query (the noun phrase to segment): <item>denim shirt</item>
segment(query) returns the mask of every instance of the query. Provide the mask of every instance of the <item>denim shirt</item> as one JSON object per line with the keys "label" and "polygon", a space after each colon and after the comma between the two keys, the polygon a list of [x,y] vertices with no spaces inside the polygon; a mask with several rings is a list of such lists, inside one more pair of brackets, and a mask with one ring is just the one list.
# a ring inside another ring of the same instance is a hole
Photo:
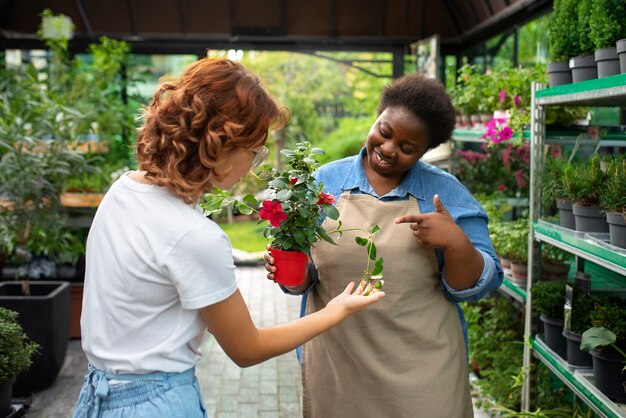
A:
{"label": "denim shirt", "polygon": [[[321,167],[315,175],[317,181],[324,185],[324,191],[334,196],[336,205],[344,192],[369,194],[384,202],[389,201],[406,200],[411,196],[416,198],[420,213],[434,212],[433,197],[437,193],[441,201],[456,222],[460,226],[474,246],[484,258],[484,265],[482,273],[474,286],[464,290],[456,290],[447,283],[445,275],[445,261],[442,250],[435,250],[440,272],[440,287],[447,299],[455,304],[461,321],[464,337],[467,345],[467,328],[464,316],[458,302],[467,301],[475,301],[501,286],[503,278],[503,271],[496,256],[490,239],[487,225],[488,219],[484,210],[467,189],[453,175],[421,161],[417,161],[411,168],[398,186],[383,196],[379,196],[368,182],[363,166],[363,159],[367,152],[363,147],[359,154],[329,163]],[[309,288],[297,294],[304,294],[300,314],[304,315],[308,291],[317,283],[317,276],[314,266],[310,265],[312,283]],[[283,287],[285,293],[296,294],[289,291]]]}

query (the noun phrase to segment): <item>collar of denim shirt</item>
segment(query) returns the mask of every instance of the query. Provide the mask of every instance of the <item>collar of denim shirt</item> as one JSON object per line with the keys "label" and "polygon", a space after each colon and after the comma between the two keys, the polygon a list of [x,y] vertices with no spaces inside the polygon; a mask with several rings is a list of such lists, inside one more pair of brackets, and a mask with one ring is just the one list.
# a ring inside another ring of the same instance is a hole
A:
{"label": "collar of denim shirt", "polygon": [[[424,188],[421,161],[418,160],[411,168],[399,185],[382,197],[387,198],[406,198],[407,194],[414,196],[417,200],[424,200]],[[359,189],[362,193],[366,193],[376,197],[380,197],[374,190],[367,179],[363,165],[363,161],[367,152],[364,146],[354,160],[343,181],[340,189],[345,190]]]}

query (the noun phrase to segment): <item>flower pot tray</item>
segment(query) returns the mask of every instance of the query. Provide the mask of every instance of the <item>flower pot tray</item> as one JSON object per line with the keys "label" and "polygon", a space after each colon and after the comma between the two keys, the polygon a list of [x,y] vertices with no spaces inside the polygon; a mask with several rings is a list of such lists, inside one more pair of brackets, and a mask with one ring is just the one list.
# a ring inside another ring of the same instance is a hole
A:
{"label": "flower pot tray", "polygon": [[626,269],[626,250],[622,248],[616,247],[608,244],[609,238],[609,233],[593,233],[576,231],[542,220],[540,220],[533,224],[535,232],[558,241],[612,263]]}

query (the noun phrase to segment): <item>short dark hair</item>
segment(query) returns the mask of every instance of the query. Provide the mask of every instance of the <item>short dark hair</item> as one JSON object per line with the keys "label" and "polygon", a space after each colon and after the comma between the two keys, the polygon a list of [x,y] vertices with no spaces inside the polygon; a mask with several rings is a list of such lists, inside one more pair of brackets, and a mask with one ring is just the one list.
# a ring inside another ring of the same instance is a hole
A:
{"label": "short dark hair", "polygon": [[430,140],[428,149],[434,148],[450,139],[456,123],[456,111],[442,83],[438,80],[419,73],[413,73],[395,80],[394,82],[383,89],[378,109],[379,115],[388,107],[401,107],[411,112],[421,121],[427,125],[429,132]]}

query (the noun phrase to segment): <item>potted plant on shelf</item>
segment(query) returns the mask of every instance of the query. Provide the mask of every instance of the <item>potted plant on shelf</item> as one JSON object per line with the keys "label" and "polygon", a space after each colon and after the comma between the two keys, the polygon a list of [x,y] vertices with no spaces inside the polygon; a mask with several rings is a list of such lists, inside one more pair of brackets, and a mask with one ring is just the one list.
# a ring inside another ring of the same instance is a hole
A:
{"label": "potted plant on shelf", "polygon": [[606,186],[600,191],[600,204],[605,211],[610,235],[610,244],[622,248],[626,248],[626,158],[623,154],[616,157],[608,164]]}
{"label": "potted plant on shelf", "polygon": [[620,73],[620,65],[615,43],[626,35],[626,4],[621,0],[593,0],[589,17],[589,37],[593,43],[595,48],[595,60],[597,64],[598,74],[598,78],[615,75]]}
{"label": "potted plant on shelf", "polygon": [[[336,245],[330,234],[341,234],[346,231],[357,230],[366,233],[366,238],[356,237],[356,243],[367,248],[367,265],[360,286],[371,285],[365,292],[377,291],[382,288],[383,259],[377,257],[377,252],[373,237],[380,229],[376,224],[369,230],[358,228],[342,228],[340,220],[336,230],[326,231],[319,222],[324,215],[334,220],[339,219],[339,213],[333,205],[335,198],[323,192],[323,184],[317,184],[312,174],[319,164],[316,158],[325,152],[319,148],[311,148],[310,142],[297,143],[294,149],[280,150],[289,169],[283,172],[273,169],[267,174],[268,184],[268,198],[259,204],[255,197],[251,195],[245,196],[241,201],[233,198],[227,192],[217,191],[205,195],[205,200],[201,205],[206,214],[215,214],[230,206],[236,211],[245,214],[249,214],[258,209],[261,220],[270,222],[263,234],[271,243],[270,251],[276,262],[277,270],[275,281],[286,286],[296,286],[304,280],[310,249],[319,239]],[[374,262],[370,271],[370,261]]]}
{"label": "potted plant on shelf", "polygon": [[588,161],[581,161],[573,162],[572,172],[563,175],[563,186],[564,194],[571,198],[573,205],[573,212],[575,219],[576,231],[587,232],[609,232],[608,226],[604,212],[600,206],[600,193],[602,189],[606,187],[606,181],[607,175],[602,168],[602,157],[595,152]]}
{"label": "potted plant on shelf", "polygon": [[553,4],[553,9],[549,23],[550,36],[548,49],[550,61],[547,65],[547,71],[549,75],[550,82],[550,86],[554,87],[559,85],[572,83],[572,73],[569,64],[569,59],[577,54],[573,51],[575,47],[570,39],[572,31],[572,27],[577,21],[574,7],[569,7],[575,3],[571,0],[555,0]]}
{"label": "potted plant on shelf", "polygon": [[570,269],[570,264],[566,262],[570,259],[570,254],[563,250],[547,243],[543,243],[541,248],[542,270],[542,278],[545,280],[566,280]]}
{"label": "potted plant on shelf", "polygon": [[602,303],[597,303],[591,315],[591,321],[593,326],[583,333],[581,348],[590,352],[593,358],[594,380],[595,386],[609,398],[618,403],[626,403],[626,394],[624,387],[626,379],[626,304],[622,299],[611,298]]}
{"label": "potted plant on shelf", "polygon": [[550,208],[556,201],[556,207],[559,211],[559,225],[566,228],[575,230],[575,221],[572,209],[572,201],[566,195],[565,188],[565,184],[570,184],[576,174],[576,168],[570,163],[561,158],[556,158],[549,155],[546,159],[542,184],[542,200],[543,204],[546,208]]}
{"label": "potted plant on shelf", "polygon": [[577,367],[591,367],[592,363],[591,357],[587,352],[580,350],[581,334],[591,326],[591,313],[593,312],[595,303],[602,300],[602,296],[591,294],[585,294],[580,285],[574,283],[571,301],[570,312],[570,321],[564,326],[563,334],[567,341],[567,358],[568,364]]}
{"label": "potted plant on shelf", "polygon": [[38,345],[30,340],[23,330],[17,319],[18,313],[14,311],[0,307],[0,366],[0,408],[0,418],[7,417],[11,415],[13,411],[11,404],[13,383],[17,375],[28,369],[31,365],[33,355],[38,351]]}
{"label": "potted plant on shelf", "polygon": [[566,347],[566,341],[563,335],[565,290],[566,280],[558,280],[556,281],[540,281],[533,283],[532,290],[532,297],[534,308],[539,315],[544,327],[544,333],[545,343],[554,351],[564,359],[567,352]]}
{"label": "potted plant on shelf", "polygon": [[575,46],[575,54],[570,61],[570,67],[572,70],[572,79],[574,83],[597,78],[597,67],[594,56],[594,46],[589,36],[589,22],[592,0],[567,0],[569,4],[568,7],[573,7],[576,11],[576,17],[574,20],[574,27],[571,28],[570,39]]}
{"label": "potted plant on shelf", "polygon": [[509,237],[511,247],[510,251],[512,279],[513,283],[521,287],[525,287],[528,273],[528,227],[528,219],[524,218],[509,223],[511,229]]}

